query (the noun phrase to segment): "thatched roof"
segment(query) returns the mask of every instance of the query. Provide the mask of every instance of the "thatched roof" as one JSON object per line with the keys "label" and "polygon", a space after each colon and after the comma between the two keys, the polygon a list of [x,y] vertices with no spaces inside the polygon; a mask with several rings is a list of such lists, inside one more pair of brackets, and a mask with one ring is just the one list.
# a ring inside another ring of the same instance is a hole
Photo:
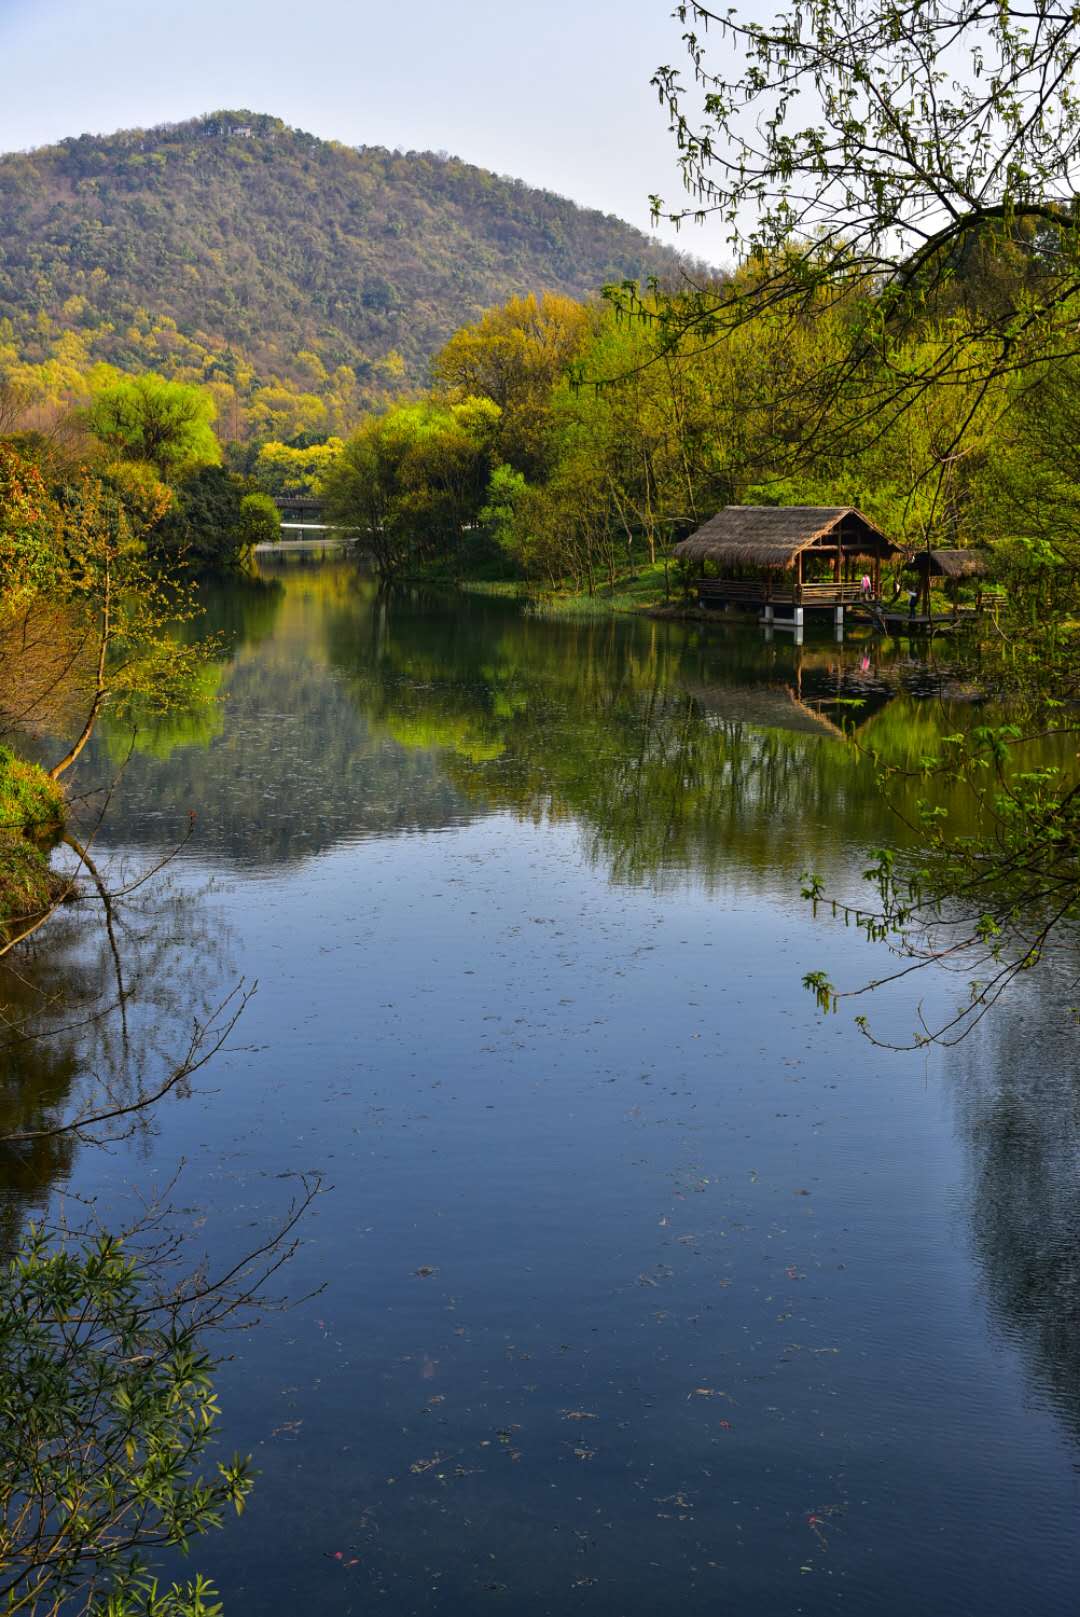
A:
{"label": "thatched roof", "polygon": [[974,549],[936,549],[917,553],[910,564],[922,572],[929,568],[930,576],[960,579],[985,575],[989,569],[989,558],[985,552]]}
{"label": "thatched roof", "polygon": [[864,556],[889,556],[898,548],[855,508],[798,506],[792,507],[727,506],[721,510],[693,534],[673,547],[677,558],[786,569],[793,566],[799,553],[815,545],[834,550],[838,540],[846,554]]}

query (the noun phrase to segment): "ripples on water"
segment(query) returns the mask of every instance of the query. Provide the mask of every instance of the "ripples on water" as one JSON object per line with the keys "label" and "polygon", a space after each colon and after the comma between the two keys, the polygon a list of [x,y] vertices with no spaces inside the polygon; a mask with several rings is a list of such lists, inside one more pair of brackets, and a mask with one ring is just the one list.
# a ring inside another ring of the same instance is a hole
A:
{"label": "ripples on water", "polygon": [[[194,838],[129,921],[124,964],[136,983],[127,1060],[161,1060],[187,1018],[242,978],[260,980],[237,1048],[113,1154],[58,1149],[22,1164],[5,1205],[9,1222],[67,1184],[117,1219],[184,1160],[183,1195],[216,1257],[243,1251],[283,1208],[283,1172],[320,1171],[334,1188],[310,1214],[289,1289],[323,1293],[239,1339],[221,1377],[226,1446],[253,1450],[261,1479],[245,1519],[196,1549],[233,1613],[349,1612],[682,1613],[1064,1613],[1076,1610],[1080,1343],[1077,1098],[1066,988],[1045,977],[953,1053],[882,1055],[842,1016],[819,1018],[798,983],[811,968],[855,984],[881,965],[859,936],[809,916],[797,893],[805,867],[853,892],[866,848],[891,833],[870,772],[841,735],[914,759],[963,719],[972,692],[956,675],[870,643],[763,644],[753,629],[539,622],[480,599],[382,601],[343,564],[275,565],[261,579],[209,592],[206,617],[226,646],[197,709],[142,731],[97,845],[135,869],[197,820]],[[28,994],[57,981],[89,1004],[114,968],[99,939],[66,918],[27,960]],[[49,1049],[23,1072],[23,1105],[60,1106],[87,1062],[125,1058],[113,1028]],[[872,1012],[883,1033],[910,1032],[912,999],[884,993]],[[105,732],[82,778],[97,781],[128,751],[129,736]],[[963,985],[924,980],[931,1007]]]}

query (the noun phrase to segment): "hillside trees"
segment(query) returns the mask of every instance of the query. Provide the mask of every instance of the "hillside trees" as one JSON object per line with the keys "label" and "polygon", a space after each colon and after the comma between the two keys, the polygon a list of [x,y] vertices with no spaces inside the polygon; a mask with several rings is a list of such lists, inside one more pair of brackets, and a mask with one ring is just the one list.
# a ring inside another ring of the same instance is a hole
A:
{"label": "hillside trees", "polygon": [[[84,365],[104,362],[126,371],[152,369],[177,380],[211,385],[228,433],[243,434],[249,408],[264,412],[260,430],[285,439],[298,429],[281,415],[293,408],[283,394],[314,397],[326,414],[317,430],[346,434],[362,414],[425,385],[431,358],[460,324],[513,294],[546,289],[576,299],[591,295],[607,280],[679,273],[681,258],[624,223],[452,158],[327,142],[250,111],[224,111],[175,126],[63,141],[46,149],[0,157],[0,220],[5,250],[0,266],[0,368],[62,366],[61,338],[80,346]],[[235,125],[251,126],[249,139],[231,137]]]}
{"label": "hillside trees", "polygon": [[317,497],[322,491],[323,480],[343,447],[342,439],[332,436],[323,441],[304,444],[291,444],[272,439],[260,445],[252,468],[254,477],[263,491],[271,495],[306,495]]}

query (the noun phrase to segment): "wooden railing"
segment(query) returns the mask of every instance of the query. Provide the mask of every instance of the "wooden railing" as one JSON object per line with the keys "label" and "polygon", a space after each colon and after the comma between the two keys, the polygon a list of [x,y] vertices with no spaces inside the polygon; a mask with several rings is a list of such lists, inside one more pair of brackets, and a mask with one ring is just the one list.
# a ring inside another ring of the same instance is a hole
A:
{"label": "wooden railing", "polygon": [[847,581],[826,581],[822,582],[805,583],[797,588],[797,598],[804,604],[822,603],[831,605],[856,603],[864,599],[861,584]]}
{"label": "wooden railing", "polygon": [[700,598],[759,604],[819,606],[830,606],[856,604],[864,599],[861,584],[848,581],[822,581],[797,585],[793,583],[777,584],[764,580],[730,580],[706,579],[696,584]]}
{"label": "wooden railing", "polygon": [[794,604],[793,586],[777,586],[768,584],[764,581],[728,580],[701,580],[697,586],[699,596],[732,601],[744,601],[756,603]]}

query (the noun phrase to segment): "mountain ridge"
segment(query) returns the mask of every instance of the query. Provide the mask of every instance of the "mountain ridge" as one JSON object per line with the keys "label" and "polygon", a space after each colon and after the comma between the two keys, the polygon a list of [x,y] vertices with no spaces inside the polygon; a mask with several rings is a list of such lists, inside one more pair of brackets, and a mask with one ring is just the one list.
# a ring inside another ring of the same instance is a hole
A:
{"label": "mountain ridge", "polygon": [[51,145],[0,156],[0,369],[102,360],[125,369],[150,368],[232,384],[308,386],[317,396],[342,366],[354,374],[357,394],[423,385],[431,357],[454,329],[512,294],[549,291],[583,298],[611,280],[677,277],[690,261],[618,219],[448,155],[348,146],[291,128],[273,115],[226,109],[176,124],[67,138]]}

